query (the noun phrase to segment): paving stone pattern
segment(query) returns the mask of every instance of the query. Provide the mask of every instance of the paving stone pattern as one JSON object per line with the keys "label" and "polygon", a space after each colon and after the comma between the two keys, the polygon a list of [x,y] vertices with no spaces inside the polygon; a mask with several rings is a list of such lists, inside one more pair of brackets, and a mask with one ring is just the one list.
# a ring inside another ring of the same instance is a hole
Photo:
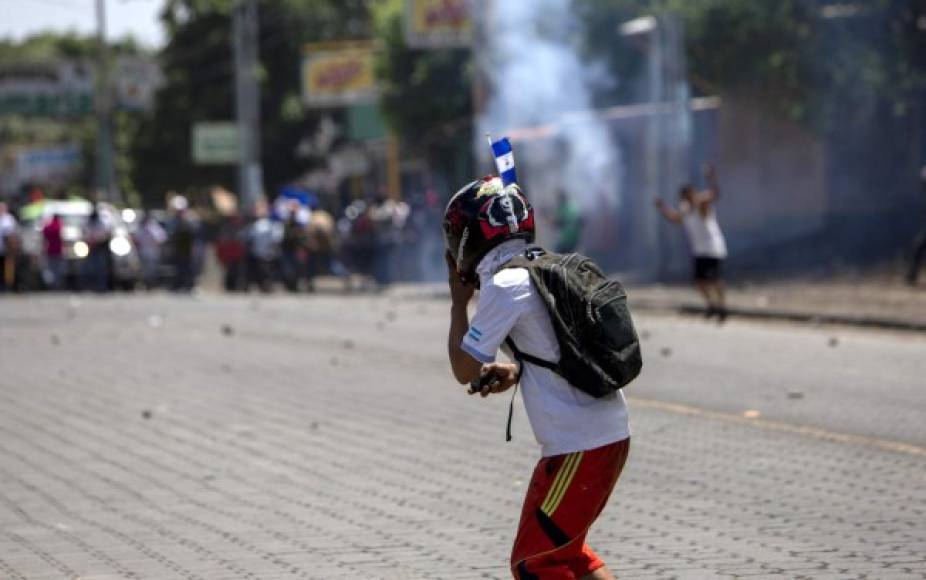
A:
{"label": "paving stone pattern", "polygon": [[[508,578],[507,559],[525,485],[538,454],[524,414],[515,414],[515,441],[503,442],[508,398],[472,399],[452,383],[443,357],[446,304],[373,297],[257,298],[95,297],[0,300],[0,579],[327,579]],[[611,502],[590,536],[590,542],[623,579],[792,578],[926,578],[926,454],[889,452],[873,446],[855,445],[631,403],[634,436],[630,461]]]}

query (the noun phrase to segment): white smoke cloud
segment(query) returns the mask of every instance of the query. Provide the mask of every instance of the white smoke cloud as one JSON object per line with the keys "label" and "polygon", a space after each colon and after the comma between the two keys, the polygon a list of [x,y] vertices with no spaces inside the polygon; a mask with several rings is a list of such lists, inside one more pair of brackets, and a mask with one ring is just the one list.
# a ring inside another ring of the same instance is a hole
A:
{"label": "white smoke cloud", "polygon": [[485,5],[493,7],[485,16],[485,37],[481,48],[484,58],[484,69],[491,81],[492,89],[485,114],[481,121],[482,128],[497,137],[518,129],[552,124],[558,143],[553,153],[541,154],[528,142],[515,147],[517,165],[534,173],[550,170],[549,163],[555,160],[559,183],[549,186],[562,189],[579,202],[586,213],[616,208],[620,201],[616,178],[621,172],[621,158],[604,122],[591,112],[593,89],[615,82],[601,63],[589,62],[582,56],[576,39],[583,34],[582,24],[573,9],[571,0],[499,0]]}

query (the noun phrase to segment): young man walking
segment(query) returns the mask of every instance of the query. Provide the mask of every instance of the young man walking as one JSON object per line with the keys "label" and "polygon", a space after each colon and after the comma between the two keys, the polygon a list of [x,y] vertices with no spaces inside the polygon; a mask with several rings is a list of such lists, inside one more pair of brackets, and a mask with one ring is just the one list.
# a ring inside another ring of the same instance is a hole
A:
{"label": "young man walking", "polygon": [[[452,302],[448,352],[453,374],[461,384],[472,384],[483,376],[490,379],[483,387],[473,387],[470,392],[486,397],[520,384],[524,405],[542,455],[534,471],[526,496],[511,556],[511,571],[517,580],[591,579],[606,580],[615,578],[585,541],[589,528],[604,507],[627,459],[630,439],[627,408],[620,390],[599,399],[587,394],[550,369],[526,361],[522,364],[496,362],[497,352],[509,336],[519,352],[551,362],[560,360],[559,344],[547,309],[525,268],[501,268],[513,258],[523,254],[534,238],[534,211],[516,184],[504,185],[500,178],[489,177],[469,183],[452,197],[445,212],[444,227]],[[469,321],[467,307],[478,287],[480,291],[474,317]]]}
{"label": "young man walking", "polygon": [[656,207],[667,220],[684,226],[693,256],[694,284],[707,302],[707,317],[717,316],[719,322],[723,322],[727,315],[722,277],[722,264],[727,255],[727,249],[725,239],[717,221],[714,205],[719,195],[715,169],[710,165],[706,165],[704,173],[708,188],[703,191],[697,191],[689,184],[684,185],[679,189],[680,201],[678,209],[672,208],[661,199],[655,201]]}

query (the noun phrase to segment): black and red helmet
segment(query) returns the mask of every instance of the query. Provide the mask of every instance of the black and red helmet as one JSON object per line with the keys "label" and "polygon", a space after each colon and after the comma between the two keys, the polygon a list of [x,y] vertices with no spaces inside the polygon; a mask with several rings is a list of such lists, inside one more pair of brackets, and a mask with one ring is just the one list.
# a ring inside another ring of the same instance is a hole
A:
{"label": "black and red helmet", "polygon": [[500,177],[488,176],[470,183],[462,188],[450,199],[445,212],[443,229],[447,248],[457,265],[458,271],[462,276],[472,279],[478,262],[493,248],[507,240],[523,239],[530,243],[535,237],[534,211],[518,185],[513,183],[505,187]]}

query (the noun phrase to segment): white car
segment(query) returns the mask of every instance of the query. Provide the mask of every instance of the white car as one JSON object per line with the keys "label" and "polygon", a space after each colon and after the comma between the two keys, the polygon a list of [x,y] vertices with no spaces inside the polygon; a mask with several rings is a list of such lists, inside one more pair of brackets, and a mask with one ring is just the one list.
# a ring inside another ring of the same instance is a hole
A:
{"label": "white car", "polygon": [[[48,200],[43,203],[42,216],[23,226],[23,249],[27,254],[40,257],[44,255],[43,246],[42,228],[55,215],[59,215],[63,223],[62,227],[63,249],[67,265],[67,276],[74,276],[78,274],[80,262],[89,255],[89,246],[83,239],[84,228],[93,209],[93,204],[85,200]],[[101,222],[107,227],[111,236],[109,244],[111,263],[112,284],[118,288],[133,289],[140,279],[141,271],[139,258],[128,228],[122,219],[120,212],[114,205],[104,202],[96,203]],[[44,270],[43,260],[39,259],[40,263]]]}

